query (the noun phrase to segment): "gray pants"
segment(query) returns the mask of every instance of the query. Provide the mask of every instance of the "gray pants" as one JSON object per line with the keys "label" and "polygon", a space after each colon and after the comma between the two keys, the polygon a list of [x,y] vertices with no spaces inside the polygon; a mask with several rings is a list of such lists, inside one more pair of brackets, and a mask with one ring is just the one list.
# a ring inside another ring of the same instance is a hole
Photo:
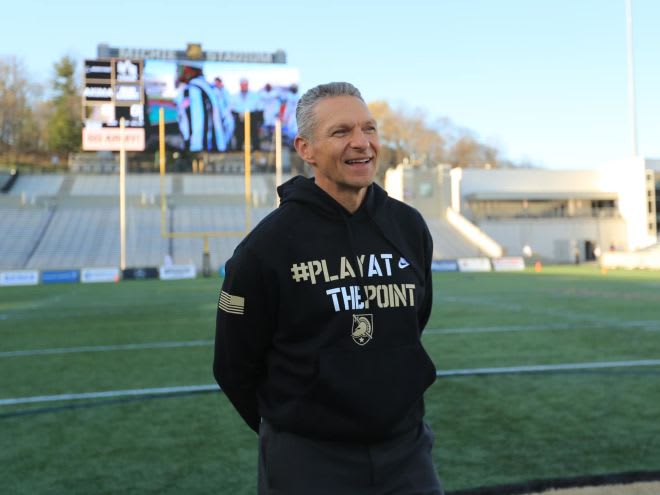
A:
{"label": "gray pants", "polygon": [[265,421],[261,423],[259,438],[259,462],[258,495],[444,495],[432,461],[431,451],[435,436],[426,423],[420,424],[419,428],[396,438],[379,443],[365,444],[349,444],[341,442],[315,440],[276,430]]}

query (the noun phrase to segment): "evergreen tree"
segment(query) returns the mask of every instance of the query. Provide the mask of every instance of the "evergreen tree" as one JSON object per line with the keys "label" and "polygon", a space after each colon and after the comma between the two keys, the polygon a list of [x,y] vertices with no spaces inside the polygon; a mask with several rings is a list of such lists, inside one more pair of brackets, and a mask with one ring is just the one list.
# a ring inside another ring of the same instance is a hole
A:
{"label": "evergreen tree", "polygon": [[53,95],[51,99],[51,113],[48,125],[48,143],[51,151],[61,154],[78,151],[81,145],[81,131],[82,127],[81,114],[81,96],[79,86],[76,80],[76,62],[70,56],[65,56],[54,64],[55,76],[52,82]]}

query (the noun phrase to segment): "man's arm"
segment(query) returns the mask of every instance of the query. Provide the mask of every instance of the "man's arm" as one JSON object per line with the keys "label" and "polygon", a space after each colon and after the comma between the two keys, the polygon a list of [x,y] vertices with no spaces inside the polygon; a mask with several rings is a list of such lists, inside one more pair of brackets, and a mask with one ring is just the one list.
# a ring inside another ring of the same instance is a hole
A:
{"label": "man's arm", "polygon": [[239,248],[227,264],[225,278],[220,295],[217,311],[215,349],[213,369],[216,380],[231,402],[250,428],[258,432],[260,420],[256,391],[265,376],[265,356],[270,343],[270,338],[274,319],[272,315],[272,300],[265,282],[261,267],[256,258]]}

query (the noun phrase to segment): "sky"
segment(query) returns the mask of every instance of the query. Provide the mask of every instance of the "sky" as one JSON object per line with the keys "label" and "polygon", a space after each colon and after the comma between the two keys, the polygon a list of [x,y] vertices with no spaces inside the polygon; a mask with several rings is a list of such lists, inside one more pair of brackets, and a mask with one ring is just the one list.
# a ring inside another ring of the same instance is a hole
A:
{"label": "sky", "polygon": [[[95,58],[98,43],[119,47],[185,50],[188,43],[201,43],[204,50],[273,52],[282,48],[287,54],[288,64],[299,69],[301,91],[325,82],[343,80],[356,84],[367,101],[387,100],[392,106],[424,111],[429,121],[447,118],[460,127],[470,129],[480,140],[497,147],[510,160],[553,169],[599,169],[607,162],[633,155],[629,92],[625,0],[336,0],[320,2],[311,0],[217,0],[213,1],[115,0],[111,2],[23,0],[3,9],[0,37],[0,56],[17,56],[35,80],[46,83],[53,75],[53,64],[65,54],[79,59]],[[637,141],[640,156],[660,159],[660,0],[632,0],[633,16]]]}

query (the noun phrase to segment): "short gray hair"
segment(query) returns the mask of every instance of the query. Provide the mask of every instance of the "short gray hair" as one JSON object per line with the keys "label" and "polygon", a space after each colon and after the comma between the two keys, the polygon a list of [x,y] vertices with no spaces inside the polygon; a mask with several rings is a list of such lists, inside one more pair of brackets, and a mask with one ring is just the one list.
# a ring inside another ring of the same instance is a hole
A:
{"label": "short gray hair", "polygon": [[297,104],[296,111],[296,117],[298,128],[298,134],[305,139],[310,139],[313,134],[315,125],[314,110],[316,105],[321,99],[329,97],[348,96],[355,97],[365,102],[359,90],[351,84],[346,82],[330,82],[332,83],[322,84],[308,90],[300,99]]}

